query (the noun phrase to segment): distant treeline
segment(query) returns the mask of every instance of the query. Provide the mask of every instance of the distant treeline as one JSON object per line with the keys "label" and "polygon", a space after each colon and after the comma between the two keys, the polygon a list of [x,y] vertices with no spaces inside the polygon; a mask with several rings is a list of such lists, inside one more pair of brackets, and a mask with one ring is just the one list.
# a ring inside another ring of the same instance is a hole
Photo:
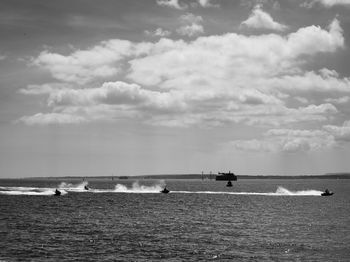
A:
{"label": "distant treeline", "polygon": [[[315,175],[300,175],[296,176],[278,175],[237,175],[238,179],[350,179],[350,173],[341,173],[337,174],[333,174]],[[141,176],[138,178],[149,179],[215,179],[216,175],[216,174],[183,174],[179,175],[155,175]],[[131,178],[136,178],[134,177],[128,177]]]}
{"label": "distant treeline", "polygon": [[[24,178],[27,179],[51,179],[58,180],[56,179],[78,180],[101,179],[111,180],[130,179],[215,179],[216,174],[161,174],[157,175],[153,175],[133,176],[83,176],[85,177],[79,176],[75,176],[53,177],[38,177]],[[323,175],[298,175],[294,176],[284,175],[237,175],[238,179],[299,179],[350,179],[350,173],[328,173]]]}

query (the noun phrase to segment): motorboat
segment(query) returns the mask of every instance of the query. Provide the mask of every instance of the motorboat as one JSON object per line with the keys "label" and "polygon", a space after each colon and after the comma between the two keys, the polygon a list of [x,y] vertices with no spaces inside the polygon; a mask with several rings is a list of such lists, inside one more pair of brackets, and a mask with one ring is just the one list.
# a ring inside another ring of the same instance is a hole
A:
{"label": "motorboat", "polygon": [[159,192],[166,194],[170,192],[166,187],[164,189]]}
{"label": "motorboat", "polygon": [[86,184],[84,187],[85,190],[89,190],[89,188]]}
{"label": "motorboat", "polygon": [[232,187],[233,186],[231,181],[228,181],[226,185],[226,187]]}
{"label": "motorboat", "polygon": [[334,194],[334,192],[330,191],[327,189],[322,193],[321,192],[321,196],[330,196]]}
{"label": "motorboat", "polygon": [[54,195],[56,196],[60,196],[61,194],[61,192],[57,189],[56,188]]}

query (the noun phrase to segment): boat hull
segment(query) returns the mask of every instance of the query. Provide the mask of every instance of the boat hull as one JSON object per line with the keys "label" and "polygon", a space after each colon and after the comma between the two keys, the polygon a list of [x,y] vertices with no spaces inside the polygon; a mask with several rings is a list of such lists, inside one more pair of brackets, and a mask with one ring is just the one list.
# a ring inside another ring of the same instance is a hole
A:
{"label": "boat hull", "polygon": [[321,196],[331,196],[335,193],[331,192],[329,193],[322,193]]}

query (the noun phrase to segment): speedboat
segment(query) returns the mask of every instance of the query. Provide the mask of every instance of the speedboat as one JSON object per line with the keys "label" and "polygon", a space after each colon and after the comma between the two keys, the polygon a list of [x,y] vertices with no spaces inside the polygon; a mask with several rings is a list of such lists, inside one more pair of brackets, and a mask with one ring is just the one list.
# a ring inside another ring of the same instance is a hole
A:
{"label": "speedboat", "polygon": [[231,181],[228,181],[226,185],[228,187],[232,187],[233,186]]}
{"label": "speedboat", "polygon": [[159,192],[164,193],[166,194],[170,192],[166,187],[164,189]]}
{"label": "speedboat", "polygon": [[89,190],[88,186],[85,185],[84,188],[85,190]]}
{"label": "speedboat", "polygon": [[54,195],[56,196],[60,196],[61,194],[61,192],[57,189],[56,188]]}
{"label": "speedboat", "polygon": [[330,196],[334,194],[334,192],[332,192],[327,189],[322,193],[321,192],[321,196]]}

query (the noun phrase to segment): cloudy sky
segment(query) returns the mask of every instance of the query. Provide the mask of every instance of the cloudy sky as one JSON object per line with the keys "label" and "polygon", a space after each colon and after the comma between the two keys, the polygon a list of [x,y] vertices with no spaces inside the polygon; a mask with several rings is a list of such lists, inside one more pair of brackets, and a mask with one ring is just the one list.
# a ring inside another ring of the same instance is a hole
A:
{"label": "cloudy sky", "polygon": [[0,9],[0,177],[88,175],[129,175],[214,172],[231,170],[239,175],[295,175],[350,171],[350,0],[117,0],[62,0],[58,1],[36,0],[1,0]]}

